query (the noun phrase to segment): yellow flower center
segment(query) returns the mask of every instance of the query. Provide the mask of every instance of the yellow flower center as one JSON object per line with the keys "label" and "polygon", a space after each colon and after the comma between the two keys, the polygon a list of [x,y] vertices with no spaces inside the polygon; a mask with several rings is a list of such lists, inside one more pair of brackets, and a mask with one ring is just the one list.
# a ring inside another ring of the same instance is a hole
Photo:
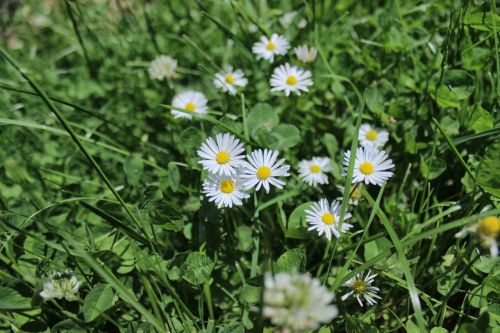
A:
{"label": "yellow flower center", "polygon": [[233,181],[229,180],[223,180],[220,184],[220,190],[224,193],[230,193],[234,190],[235,186]]}
{"label": "yellow flower center", "polygon": [[321,169],[319,165],[311,165],[310,167],[310,171],[313,173],[320,173],[321,171]]}
{"label": "yellow flower center", "polygon": [[186,102],[185,109],[189,111],[194,111],[196,109],[196,105],[194,103],[190,102],[188,102],[187,104]]}
{"label": "yellow flower center", "polygon": [[498,234],[500,231],[500,219],[494,216],[490,216],[481,220],[479,226],[479,233],[480,233],[485,236],[496,238]]}
{"label": "yellow flower center", "polygon": [[292,85],[292,86],[297,84],[298,81],[296,77],[292,75],[291,75],[287,78],[286,82],[288,85]]}
{"label": "yellow flower center", "polygon": [[270,168],[266,166],[261,166],[263,167],[258,168],[257,172],[257,176],[260,180],[264,180],[270,177],[271,173],[271,169]]}
{"label": "yellow flower center", "polygon": [[326,213],[322,215],[322,220],[325,224],[330,225],[334,223],[335,221],[334,215],[330,213]]}
{"label": "yellow flower center", "polygon": [[231,74],[227,74],[225,77],[225,79],[226,83],[231,84],[235,83],[234,82],[234,76]]}
{"label": "yellow flower center", "polygon": [[377,138],[378,134],[376,130],[369,130],[366,134],[366,139],[370,140],[371,141],[375,141]]}
{"label": "yellow flower center", "polygon": [[368,162],[363,162],[362,164],[361,162],[360,169],[361,173],[366,174],[364,175],[369,175],[373,173],[374,169],[374,167],[372,163]]}
{"label": "yellow flower center", "polygon": [[355,292],[359,294],[364,293],[367,289],[367,285],[365,281],[361,280],[355,280],[352,284],[352,290],[353,288]]}
{"label": "yellow flower center", "polygon": [[220,151],[216,156],[216,160],[218,164],[224,164],[228,163],[230,159],[230,155],[226,152],[224,151]]}
{"label": "yellow flower center", "polygon": [[269,51],[274,51],[276,47],[276,45],[271,41],[270,40],[266,46],[266,49]]}

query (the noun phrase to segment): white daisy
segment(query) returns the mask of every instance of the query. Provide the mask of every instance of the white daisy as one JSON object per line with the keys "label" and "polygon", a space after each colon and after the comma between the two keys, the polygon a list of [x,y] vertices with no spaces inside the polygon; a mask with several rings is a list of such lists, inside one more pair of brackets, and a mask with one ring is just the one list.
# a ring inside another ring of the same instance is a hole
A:
{"label": "white daisy", "polygon": [[464,236],[468,233],[473,233],[477,234],[480,238],[484,246],[490,248],[490,253],[492,257],[498,257],[498,246],[496,240],[500,232],[500,219],[495,216],[489,216],[480,220],[480,221],[469,227],[464,228],[463,230],[455,235],[456,237],[460,238]]}
{"label": "white daisy", "polygon": [[[172,105],[175,107],[181,108],[186,110],[200,114],[205,114],[207,109],[207,100],[203,94],[199,92],[195,91],[187,91],[178,94],[173,98]],[[192,115],[182,112],[175,110],[171,110],[172,115],[176,118],[182,118],[191,119]]]}
{"label": "white daisy", "polygon": [[[349,199],[349,204],[352,205],[358,205],[359,201],[362,199],[362,190],[363,186],[361,183],[357,183],[355,187],[350,189],[351,193]],[[341,193],[344,193],[345,189],[345,187],[341,185],[337,185],[336,187],[338,188]],[[343,198],[344,197],[340,197],[336,199],[338,200],[342,200]]]}
{"label": "white daisy", "polygon": [[239,179],[238,175],[234,176],[229,176],[209,174],[208,178],[203,183],[203,189],[202,191],[206,196],[210,202],[214,202],[219,208],[226,207],[239,206],[243,204],[242,200],[248,198],[249,194],[243,192],[242,184]]}
{"label": "white daisy", "polygon": [[257,55],[257,60],[262,58],[267,60],[273,63],[275,55],[282,55],[286,54],[290,46],[288,42],[284,36],[274,33],[269,40],[266,36],[261,36],[260,41],[255,43],[252,48],[252,52]]}
{"label": "white daisy", "polygon": [[242,164],[245,157],[243,145],[235,136],[228,133],[220,133],[216,135],[215,140],[209,136],[196,153],[203,159],[198,162],[202,164],[203,168],[211,173],[229,176],[231,175],[235,175],[238,167]]}
{"label": "white daisy", "polygon": [[271,320],[271,323],[281,328],[280,332],[302,332],[309,329],[314,330],[318,328],[323,323],[328,323],[338,315],[338,310],[336,306],[331,304],[335,294],[323,286],[319,280],[308,275],[295,272],[291,273],[282,272],[274,275],[266,273],[264,278],[263,315]]}
{"label": "white daisy", "polygon": [[153,79],[160,80],[160,81],[166,78],[169,79],[173,79],[178,76],[176,72],[177,64],[177,60],[176,60],[169,56],[164,55],[160,55],[152,61],[148,70],[149,76]]}
{"label": "white daisy", "polygon": [[342,285],[351,289],[349,292],[342,296],[341,300],[344,301],[353,294],[356,298],[361,307],[363,306],[362,297],[368,305],[372,305],[377,303],[377,299],[381,299],[381,297],[377,295],[379,288],[372,286],[373,281],[377,274],[370,275],[370,270],[367,274],[363,279],[363,273],[358,273]]}
{"label": "white daisy", "polygon": [[358,136],[358,139],[362,147],[373,147],[377,148],[385,146],[383,145],[389,140],[389,135],[387,131],[377,129],[368,124],[363,124],[360,128]]}
{"label": "white daisy", "polygon": [[43,298],[44,302],[55,298],[60,299],[64,298],[67,300],[73,300],[77,298],[77,294],[81,283],[72,271],[68,270],[62,272],[58,272],[52,275],[47,282],[44,283],[43,290],[38,294]]}
{"label": "white daisy", "polygon": [[321,199],[319,202],[315,202],[310,208],[309,210],[305,210],[306,216],[306,220],[310,226],[307,230],[316,230],[320,236],[324,233],[327,239],[331,240],[332,233],[337,238],[341,237],[339,233],[344,233],[353,227],[351,224],[344,222],[352,216],[347,211],[344,216],[344,220],[342,224],[340,232],[339,231],[337,226],[340,219],[340,203],[334,200],[330,206],[327,199]]}
{"label": "white daisy", "polygon": [[238,87],[245,87],[249,81],[244,77],[244,72],[240,69],[234,70],[231,66],[227,66],[224,71],[219,72],[215,74],[214,85],[218,88],[225,92],[229,92],[231,95],[235,95]]}
{"label": "white daisy", "polygon": [[299,164],[299,177],[303,179],[307,183],[315,188],[319,184],[328,184],[328,177],[325,173],[332,171],[330,164],[330,159],[326,157],[313,157],[312,160],[302,160]]}
{"label": "white daisy", "polygon": [[289,171],[290,165],[284,164],[285,160],[284,158],[278,161],[276,161],[278,155],[278,151],[257,149],[247,156],[248,161],[243,165],[242,178],[244,182],[244,187],[247,189],[254,188],[258,191],[263,186],[267,193],[270,191],[270,184],[282,189],[285,184],[285,182],[275,177],[285,176],[289,176],[288,170]]}
{"label": "white daisy", "polygon": [[302,90],[308,92],[308,87],[314,83],[311,79],[311,72],[307,70],[301,69],[295,66],[291,66],[289,63],[285,63],[285,65],[281,65],[274,69],[274,71],[270,80],[270,83],[272,87],[271,91],[284,91],[286,96],[290,96],[290,92],[294,92],[298,95],[300,95]]}
{"label": "white daisy", "polygon": [[301,45],[303,46],[296,47],[294,50],[296,54],[298,59],[304,63],[308,63],[314,61],[317,55],[317,49],[313,47],[310,48],[309,49],[307,45]]}
{"label": "white daisy", "polygon": [[[356,151],[355,161],[353,173],[353,183],[363,182],[366,184],[372,184],[381,186],[386,180],[392,177],[393,173],[390,169],[394,168],[392,161],[385,152],[373,147],[359,147]],[[348,165],[349,165],[350,151],[346,151],[344,158],[344,172],[347,173]]]}

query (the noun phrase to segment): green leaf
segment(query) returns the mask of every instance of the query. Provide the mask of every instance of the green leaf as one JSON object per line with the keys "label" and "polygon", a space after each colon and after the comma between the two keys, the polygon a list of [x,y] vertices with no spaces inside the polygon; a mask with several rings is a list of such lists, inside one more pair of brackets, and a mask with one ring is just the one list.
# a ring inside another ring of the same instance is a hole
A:
{"label": "green leaf", "polygon": [[322,140],[327,150],[330,157],[335,157],[338,151],[338,142],[335,136],[329,133],[325,133]]}
{"label": "green leaf", "polygon": [[312,206],[312,202],[307,202],[303,204],[294,209],[294,210],[289,217],[287,225],[285,229],[285,236],[288,238],[294,238],[303,239],[308,237],[305,228],[306,225],[304,211]]}
{"label": "green leaf", "polygon": [[366,90],[365,94],[366,104],[369,110],[375,113],[379,114],[383,113],[384,110],[383,97],[380,93],[375,83],[374,83]]}
{"label": "green leaf", "polygon": [[168,179],[170,187],[172,191],[177,192],[179,188],[180,182],[180,172],[177,165],[174,163],[170,162],[169,164],[168,162]]}
{"label": "green leaf", "polygon": [[192,252],[188,254],[186,259],[180,268],[183,279],[192,284],[196,285],[200,285],[207,281],[211,274],[213,269],[214,265],[211,259],[205,255],[199,252]]}
{"label": "green leaf", "polygon": [[251,136],[258,140],[260,136],[265,134],[270,133],[274,127],[278,125],[279,121],[279,117],[273,108],[268,104],[264,104],[260,103],[255,105],[249,113],[247,119],[247,125]]}
{"label": "green leaf", "polygon": [[488,146],[479,166],[476,177],[478,184],[485,189],[484,190],[497,197],[500,197],[500,168],[498,168],[498,161],[500,161],[500,141],[496,141]]}
{"label": "green leaf", "polygon": [[144,165],[142,160],[137,154],[132,154],[125,159],[124,164],[124,171],[127,178],[128,184],[135,186],[138,184],[141,177],[144,169]]}
{"label": "green leaf", "polygon": [[277,150],[286,150],[293,147],[298,144],[301,140],[300,131],[296,126],[288,124],[281,124],[274,129],[270,134],[273,139],[274,139],[272,143],[269,144],[270,148]]}
{"label": "green leaf", "polygon": [[239,298],[241,302],[251,304],[256,304],[260,302],[262,289],[261,287],[254,286],[245,283],[242,288],[240,293],[240,297]]}
{"label": "green leaf", "polygon": [[17,291],[14,289],[7,287],[0,286],[0,310],[12,310],[27,309],[31,308],[31,299],[23,296]]}
{"label": "green leaf", "polygon": [[477,133],[492,129],[494,125],[493,119],[490,113],[484,109],[479,105],[477,105],[470,114],[470,118],[468,123],[468,127]]}
{"label": "green leaf", "polygon": [[304,248],[296,248],[287,251],[278,258],[276,265],[276,272],[290,272],[296,270],[301,272],[305,272],[306,262],[306,254]]}
{"label": "green leaf", "polygon": [[490,12],[484,12],[478,10],[474,11],[467,11],[465,15],[463,20],[464,24],[468,25],[472,28],[477,30],[486,31],[494,31],[492,30],[500,31],[500,16],[494,13]]}
{"label": "green leaf", "polygon": [[82,312],[87,323],[96,319],[104,312],[114,305],[115,299],[112,288],[107,284],[96,284],[88,294],[85,298],[83,306]]}

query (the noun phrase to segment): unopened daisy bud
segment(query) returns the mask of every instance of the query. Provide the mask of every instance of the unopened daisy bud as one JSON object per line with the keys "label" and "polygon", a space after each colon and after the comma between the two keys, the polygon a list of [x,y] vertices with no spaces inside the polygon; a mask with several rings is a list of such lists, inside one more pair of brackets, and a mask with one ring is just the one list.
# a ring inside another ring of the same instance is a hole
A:
{"label": "unopened daisy bud", "polygon": [[78,291],[81,283],[72,271],[66,270],[67,271],[55,273],[51,276],[48,281],[43,284],[43,290],[38,294],[46,301],[56,298],[59,299],[74,300],[77,296]]}
{"label": "unopened daisy bud", "polygon": [[[207,100],[203,94],[199,92],[195,91],[188,91],[177,94],[173,99],[172,104],[173,106],[179,108],[187,110],[187,111],[199,114],[206,114],[207,108]],[[174,110],[170,110],[171,114],[176,118],[181,118],[192,119],[192,115],[185,112]]]}
{"label": "unopened daisy bud", "polygon": [[288,42],[285,37],[274,33],[269,39],[263,35],[260,39],[260,42],[255,43],[252,48],[252,52],[257,55],[257,59],[263,59],[267,60],[272,63],[274,60],[275,55],[282,55],[286,54],[290,46]]}
{"label": "unopened daisy bud", "polygon": [[347,211],[344,216],[344,220],[339,231],[338,225],[340,218],[340,203],[334,200],[330,205],[327,199],[321,199],[320,201],[316,202],[307,210],[305,210],[306,217],[305,218],[309,226],[308,231],[313,230],[317,231],[320,237],[323,233],[329,241],[333,234],[336,238],[340,238],[340,233],[346,233],[352,226],[351,224],[344,222],[352,216]]}
{"label": "unopened daisy bud", "polygon": [[[383,151],[373,147],[359,147],[356,151],[352,182],[355,183],[363,182],[366,184],[372,184],[380,186],[393,176],[393,172],[391,170],[395,167],[391,159],[388,159],[388,155]],[[347,173],[351,152],[347,151],[344,157],[344,173]]]}
{"label": "unopened daisy bud", "polygon": [[[351,191],[349,199],[349,204],[352,205],[358,205],[359,202],[362,198],[362,192],[363,184],[359,183],[354,186],[356,187],[351,187],[350,191]],[[344,193],[345,189],[345,187],[341,185],[337,185],[337,189],[338,188],[340,192]],[[338,200],[342,200],[343,198],[344,197],[340,197],[336,199]]]}
{"label": "unopened daisy bud", "polygon": [[332,171],[330,164],[330,159],[326,157],[314,157],[310,160],[302,160],[299,164],[299,177],[305,181],[308,185],[315,187],[319,184],[328,184],[328,177],[325,173]]}
{"label": "unopened daisy bud", "polygon": [[291,66],[288,62],[283,65],[281,65],[274,69],[272,76],[270,80],[270,84],[272,88],[271,91],[284,91],[285,95],[289,96],[292,91],[299,96],[302,90],[306,92],[310,89],[307,88],[313,84],[312,78],[311,80],[312,75],[310,71],[299,68],[295,66]]}
{"label": "unopened daisy bud", "polygon": [[307,45],[301,45],[303,46],[296,47],[294,50],[296,54],[298,59],[304,63],[309,63],[314,61],[317,55],[317,49],[313,47],[309,48],[308,47]]}
{"label": "unopened daisy bud", "polygon": [[363,124],[360,128],[358,136],[358,139],[362,147],[373,147],[378,148],[383,147],[388,140],[389,139],[389,135],[387,131],[377,129],[368,124]]}
{"label": "unopened daisy bud", "polygon": [[350,291],[342,296],[341,300],[344,301],[352,295],[356,298],[361,307],[363,305],[362,299],[369,305],[377,304],[377,299],[381,299],[381,297],[377,295],[379,288],[372,286],[373,281],[377,274],[370,275],[371,271],[368,271],[367,275],[363,279],[363,273],[359,273],[342,285],[350,289]]}
{"label": "unopened daisy bud", "polygon": [[169,56],[164,55],[160,55],[152,61],[148,70],[149,75],[153,79],[159,80],[168,79],[173,79],[178,76],[176,72],[177,66],[177,60],[176,60]]}
{"label": "unopened daisy bud", "polygon": [[232,95],[236,94],[238,87],[245,87],[249,81],[244,77],[244,72],[240,69],[234,70],[231,66],[227,66],[224,71],[219,72],[215,74],[214,85],[219,89]]}
{"label": "unopened daisy bud", "polygon": [[274,275],[266,272],[264,282],[264,294],[263,298],[264,304],[263,312],[264,316],[270,319],[273,324],[281,328],[281,332],[300,332],[310,329],[314,330],[324,323],[328,323],[337,316],[338,312],[337,307],[331,303],[334,298],[334,294],[321,284],[319,280],[308,275],[295,272],[291,273],[282,272]]}

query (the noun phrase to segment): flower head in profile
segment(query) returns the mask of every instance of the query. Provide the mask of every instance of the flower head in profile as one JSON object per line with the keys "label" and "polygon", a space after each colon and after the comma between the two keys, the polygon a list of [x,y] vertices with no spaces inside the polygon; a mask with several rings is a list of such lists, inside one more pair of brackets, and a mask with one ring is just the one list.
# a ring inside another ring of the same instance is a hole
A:
{"label": "flower head in profile", "polygon": [[294,50],[298,59],[302,62],[305,63],[309,63],[314,61],[317,55],[317,49],[313,47],[309,48],[308,47],[307,45],[301,45],[303,46],[296,47]]}
{"label": "flower head in profile", "polygon": [[299,177],[305,181],[308,185],[315,187],[319,184],[328,184],[328,177],[326,173],[332,171],[330,164],[330,159],[326,157],[314,157],[310,160],[302,160],[299,164]]}
{"label": "flower head in profile", "polygon": [[464,236],[468,233],[473,233],[478,235],[483,245],[484,246],[490,249],[490,253],[492,257],[497,257],[498,253],[498,247],[496,239],[497,239],[500,232],[500,219],[495,216],[489,216],[480,220],[473,225],[465,228],[454,236],[460,238]]}
{"label": "flower head in profile", "polygon": [[385,130],[377,129],[368,124],[363,124],[360,128],[358,136],[358,139],[362,147],[373,147],[378,148],[383,147],[389,138],[389,133]]}
{"label": "flower head in profile", "polygon": [[234,135],[227,133],[220,133],[216,135],[215,139],[211,137],[207,138],[200,148],[197,152],[198,156],[202,158],[199,162],[203,167],[206,170],[211,173],[229,176],[232,175],[236,175],[238,167],[242,164],[245,158],[243,144]]}
{"label": "flower head in profile", "polygon": [[[349,204],[357,206],[359,202],[362,198],[362,189],[363,187],[362,183],[358,183],[353,187],[351,187],[350,191]],[[337,185],[336,187],[338,188],[341,193],[344,193],[345,189],[345,187],[341,185]],[[340,197],[336,199],[338,200],[342,200],[343,198],[344,197]]]}
{"label": "flower head in profile", "polygon": [[363,279],[363,272],[357,274],[342,285],[350,289],[350,291],[342,296],[341,300],[344,301],[352,295],[356,298],[361,307],[363,304],[362,299],[369,305],[377,304],[377,299],[381,299],[381,297],[377,295],[379,288],[372,286],[373,282],[377,274],[371,274],[370,270]]}
{"label": "flower head in profile", "polygon": [[[353,173],[353,183],[363,182],[366,184],[372,184],[380,186],[388,180],[394,174],[391,170],[395,167],[391,159],[388,159],[388,155],[383,151],[373,147],[359,147],[356,151],[355,161]],[[351,151],[346,151],[344,158],[344,172],[347,173]]]}
{"label": "flower head in profile", "polygon": [[[200,114],[205,114],[207,110],[207,100],[203,94],[199,92],[195,91],[187,91],[178,94],[173,98],[172,105],[175,107],[184,109],[188,111]],[[171,110],[172,115],[176,118],[181,118],[192,119],[192,115],[187,113],[175,110]]]}
{"label": "flower head in profile", "polygon": [[81,283],[72,271],[68,270],[62,272],[58,272],[51,275],[47,282],[44,283],[43,290],[38,294],[43,298],[44,302],[52,299],[60,299],[73,300],[77,298],[77,294]]}
{"label": "flower head in profile", "polygon": [[203,183],[203,189],[202,191],[206,196],[210,202],[214,202],[219,208],[226,207],[239,206],[243,204],[242,200],[248,198],[249,194],[245,193],[243,190],[242,184],[238,175],[230,176],[210,174],[207,179]]}
{"label": "flower head in profile", "polygon": [[340,238],[340,233],[346,233],[352,226],[351,224],[344,222],[352,216],[349,212],[345,213],[343,222],[339,231],[338,225],[340,218],[340,203],[334,200],[330,205],[328,200],[323,198],[319,201],[314,203],[308,210],[305,210],[306,217],[305,218],[309,226],[308,231],[313,230],[317,231],[320,237],[323,233],[329,241],[333,234],[336,238]]}
{"label": "flower head in profile", "polygon": [[171,57],[166,55],[160,55],[151,62],[148,70],[149,76],[153,79],[157,80],[172,79],[176,78],[178,75],[176,71],[177,67],[177,61]]}
{"label": "flower head in profile", "polygon": [[244,77],[244,72],[240,69],[234,70],[231,66],[227,66],[224,71],[219,72],[215,74],[214,85],[219,89],[232,95],[235,95],[239,87],[245,87],[249,81]]}
{"label": "flower head in profile", "polygon": [[252,48],[252,52],[257,55],[257,59],[265,59],[272,63],[274,60],[275,55],[285,55],[290,47],[290,45],[284,36],[279,35],[275,33],[269,39],[263,35],[260,39],[260,42],[255,43]]}
{"label": "flower head in profile", "polygon": [[244,187],[247,189],[254,188],[258,191],[262,186],[268,194],[271,185],[275,186],[281,189],[286,183],[276,177],[285,177],[289,176],[290,165],[284,164],[285,160],[284,158],[277,160],[278,152],[266,149],[262,150],[258,149],[247,155],[247,162],[243,165],[242,174],[242,178],[244,182]]}
{"label": "flower head in profile", "polygon": [[313,84],[312,78],[311,80],[312,75],[310,71],[299,68],[295,66],[291,66],[288,62],[283,65],[281,65],[275,68],[270,80],[271,87],[272,87],[271,91],[284,91],[285,95],[289,96],[291,92],[293,92],[298,95],[300,95],[302,90],[306,92],[310,89],[307,88]]}
{"label": "flower head in profile", "polygon": [[324,323],[328,323],[337,316],[338,310],[336,306],[331,304],[334,298],[334,294],[321,284],[319,280],[308,275],[295,272],[291,273],[282,272],[274,275],[266,272],[264,280],[264,292],[263,299],[264,303],[263,314],[275,325],[281,328],[281,332],[301,332],[308,329],[314,330]]}

